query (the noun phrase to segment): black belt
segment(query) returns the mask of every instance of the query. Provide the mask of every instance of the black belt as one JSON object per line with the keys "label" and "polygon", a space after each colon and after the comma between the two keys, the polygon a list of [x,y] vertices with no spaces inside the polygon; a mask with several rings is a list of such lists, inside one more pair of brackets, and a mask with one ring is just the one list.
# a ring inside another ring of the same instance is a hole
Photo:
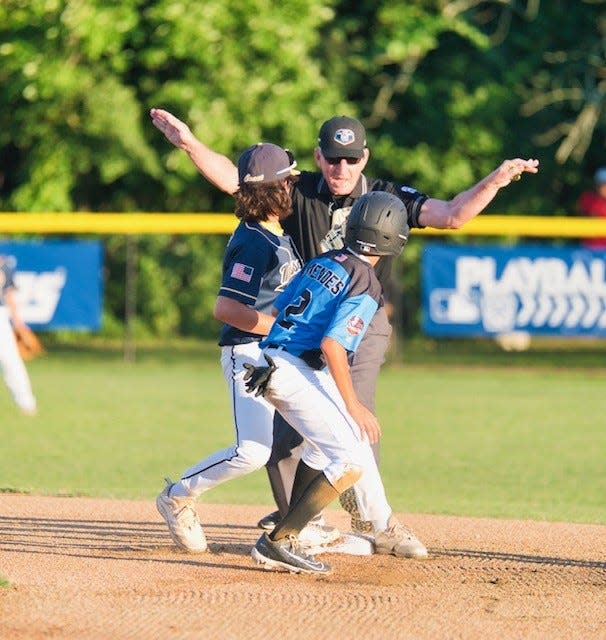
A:
{"label": "black belt", "polygon": [[[307,350],[296,356],[303,360],[307,365],[316,370],[324,369],[325,365],[323,355],[320,349],[314,349],[310,350]],[[288,352],[288,350],[282,345],[278,345],[273,343],[269,343],[265,347]]]}

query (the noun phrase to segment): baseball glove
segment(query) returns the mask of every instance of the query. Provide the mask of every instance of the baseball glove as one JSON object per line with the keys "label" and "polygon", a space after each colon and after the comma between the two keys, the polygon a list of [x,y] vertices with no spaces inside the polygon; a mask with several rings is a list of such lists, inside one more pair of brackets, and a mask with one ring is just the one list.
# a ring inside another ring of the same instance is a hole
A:
{"label": "baseball glove", "polygon": [[30,328],[24,325],[24,326],[14,330],[15,337],[20,355],[25,360],[31,360],[45,353],[45,350],[42,344],[38,338]]}
{"label": "baseball glove", "polygon": [[274,361],[270,356],[263,354],[269,366],[265,367],[259,366],[255,367],[252,363],[244,363],[244,367],[247,369],[247,373],[243,376],[246,383],[245,387],[247,392],[251,393],[255,392],[255,397],[260,396],[265,396],[272,375],[276,368]]}

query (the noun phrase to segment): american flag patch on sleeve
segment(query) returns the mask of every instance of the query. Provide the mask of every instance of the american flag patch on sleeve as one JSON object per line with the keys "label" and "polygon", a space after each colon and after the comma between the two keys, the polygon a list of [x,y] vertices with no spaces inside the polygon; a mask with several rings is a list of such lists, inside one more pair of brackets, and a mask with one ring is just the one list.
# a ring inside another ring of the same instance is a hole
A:
{"label": "american flag patch on sleeve", "polygon": [[231,273],[231,277],[248,283],[251,281],[254,270],[254,268],[250,266],[240,263],[234,263]]}

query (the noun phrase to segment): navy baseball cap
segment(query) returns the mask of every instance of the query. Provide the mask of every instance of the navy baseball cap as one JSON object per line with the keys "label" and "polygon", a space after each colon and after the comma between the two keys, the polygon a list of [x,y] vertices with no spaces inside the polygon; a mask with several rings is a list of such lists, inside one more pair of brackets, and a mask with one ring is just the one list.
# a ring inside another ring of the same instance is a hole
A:
{"label": "navy baseball cap", "polygon": [[297,164],[290,152],[274,144],[260,142],[245,150],[240,156],[238,162],[238,168],[239,184],[265,184],[280,181],[292,176],[299,175],[299,171],[295,170]]}
{"label": "navy baseball cap", "polygon": [[336,116],[324,122],[321,127],[318,138],[318,143],[323,156],[326,158],[363,158],[366,145],[366,135],[364,126],[356,119],[345,116]]}

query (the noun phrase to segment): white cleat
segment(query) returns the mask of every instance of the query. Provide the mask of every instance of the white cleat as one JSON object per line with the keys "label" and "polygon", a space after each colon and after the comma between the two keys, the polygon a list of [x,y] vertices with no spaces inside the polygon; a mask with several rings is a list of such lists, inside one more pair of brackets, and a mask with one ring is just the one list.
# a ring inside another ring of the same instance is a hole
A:
{"label": "white cleat", "polygon": [[374,536],[375,550],[376,554],[390,554],[398,557],[413,558],[426,558],[428,554],[426,547],[422,544],[411,530],[400,523],[392,516],[389,520],[386,530],[375,532]]}
{"label": "white cleat", "polygon": [[180,548],[191,553],[200,553],[207,550],[207,542],[195,509],[195,499],[188,497],[170,497],[170,489],[174,484],[167,478],[167,487],[156,497],[156,505],[159,512],[167,523],[171,537],[176,545]]}

